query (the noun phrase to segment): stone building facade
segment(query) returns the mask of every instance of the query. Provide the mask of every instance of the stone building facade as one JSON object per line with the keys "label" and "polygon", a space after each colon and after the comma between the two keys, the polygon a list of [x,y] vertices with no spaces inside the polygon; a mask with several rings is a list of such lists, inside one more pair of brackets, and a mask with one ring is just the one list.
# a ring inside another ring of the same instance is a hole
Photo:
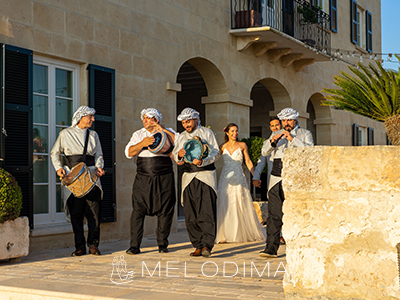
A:
{"label": "stone building facade", "polygon": [[[306,0],[263,1],[181,0],[12,0],[4,0],[0,8],[0,41],[4,60],[6,92],[2,94],[2,101],[6,103],[5,114],[7,137],[3,136],[1,145],[5,166],[20,178],[25,191],[24,214],[30,216],[31,230],[31,250],[72,245],[71,226],[64,221],[59,183],[49,160],[49,153],[59,131],[68,125],[73,112],[79,105],[86,104],[97,106],[99,118],[95,121],[95,128],[107,149],[108,191],[104,207],[108,217],[103,220],[101,237],[105,240],[128,238],[132,183],[135,175],[135,164],[124,157],[124,148],[133,132],[141,128],[140,112],[143,108],[155,107],[163,113],[163,125],[179,129],[176,119],[177,113],[186,106],[196,107],[201,113],[202,123],[213,129],[219,142],[223,141],[222,129],[229,122],[238,123],[242,138],[250,135],[269,136],[268,119],[285,107],[293,107],[300,112],[300,126],[312,129],[317,145],[386,144],[386,135],[382,124],[366,118],[320,105],[323,88],[333,87],[333,76],[343,70],[347,70],[347,63],[332,61],[333,53],[339,48],[346,61],[357,62],[361,54],[366,58],[372,53],[381,53],[381,21],[380,0],[329,0],[311,1],[328,14],[313,11]],[[16,69],[9,58],[24,55],[27,85],[25,96],[32,100],[22,109],[26,117],[22,117],[27,134],[21,147],[28,149],[26,153],[13,153],[21,138],[16,130],[13,138],[14,124],[20,124],[7,117],[7,112],[22,110],[17,101],[10,101],[7,92],[13,89],[20,93],[19,80],[15,86],[12,80]],[[309,9],[316,20],[304,20],[306,13],[300,14],[299,6]],[[147,233],[153,230],[153,219],[146,221]],[[318,32],[307,36],[296,34],[298,30]]]}

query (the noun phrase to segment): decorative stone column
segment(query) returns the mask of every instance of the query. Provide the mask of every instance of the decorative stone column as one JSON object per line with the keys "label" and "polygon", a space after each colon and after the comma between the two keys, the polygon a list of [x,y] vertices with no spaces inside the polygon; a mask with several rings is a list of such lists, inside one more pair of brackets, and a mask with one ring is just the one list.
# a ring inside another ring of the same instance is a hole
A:
{"label": "decorative stone column", "polygon": [[400,170],[399,147],[391,146],[367,146],[363,147],[314,147],[286,149],[283,159],[283,187],[286,199],[284,203],[283,234],[286,240],[287,274],[284,279],[284,287],[286,299],[400,299],[400,294],[397,246],[400,242]]}
{"label": "decorative stone column", "polygon": [[[253,101],[249,99],[245,99],[226,94],[220,94],[218,95],[214,95],[202,98],[202,103],[206,105],[207,124],[216,135],[218,143],[220,144],[224,142],[224,137],[223,128],[229,123],[234,123],[238,125],[240,134],[239,138],[248,137],[250,129],[250,108],[253,104]],[[223,165],[223,160],[219,159],[216,163],[218,179]]]}

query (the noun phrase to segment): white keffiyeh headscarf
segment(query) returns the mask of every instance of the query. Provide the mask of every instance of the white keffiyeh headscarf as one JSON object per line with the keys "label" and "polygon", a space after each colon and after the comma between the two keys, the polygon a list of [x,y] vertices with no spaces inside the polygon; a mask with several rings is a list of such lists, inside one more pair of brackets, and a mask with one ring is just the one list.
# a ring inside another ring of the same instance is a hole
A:
{"label": "white keffiyeh headscarf", "polygon": [[177,118],[178,121],[189,120],[193,119],[197,119],[198,121],[198,126],[200,126],[200,113],[195,110],[191,108],[187,107],[188,108],[183,109],[181,113]]}
{"label": "white keffiyeh headscarf", "polygon": [[153,108],[146,108],[148,109],[143,109],[141,112],[141,120],[143,120],[144,115],[145,115],[150,118],[154,118],[153,117],[159,121],[157,122],[161,122],[162,118],[162,115],[157,109]]}
{"label": "white keffiyeh headscarf", "polygon": [[280,120],[297,120],[299,116],[299,113],[295,110],[292,108],[286,108],[281,111],[281,112],[277,114],[277,116],[279,119]]}
{"label": "white keffiyeh headscarf", "polygon": [[96,112],[95,109],[91,108],[87,106],[80,106],[75,112],[72,119],[72,123],[71,127],[73,127],[77,125],[81,119],[83,117],[89,115],[95,115]]}

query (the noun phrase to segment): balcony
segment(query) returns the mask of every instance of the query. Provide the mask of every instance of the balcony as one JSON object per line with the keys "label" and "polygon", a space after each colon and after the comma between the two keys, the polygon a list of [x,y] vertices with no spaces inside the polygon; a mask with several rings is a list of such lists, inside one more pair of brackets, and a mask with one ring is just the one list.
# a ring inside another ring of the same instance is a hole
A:
{"label": "balcony", "polygon": [[231,27],[230,34],[237,36],[237,47],[238,51],[242,51],[252,46],[256,57],[267,54],[271,63],[280,62],[283,68],[293,65],[296,72],[308,65],[318,61],[328,61],[330,58],[330,16],[317,7],[304,0],[231,0]]}

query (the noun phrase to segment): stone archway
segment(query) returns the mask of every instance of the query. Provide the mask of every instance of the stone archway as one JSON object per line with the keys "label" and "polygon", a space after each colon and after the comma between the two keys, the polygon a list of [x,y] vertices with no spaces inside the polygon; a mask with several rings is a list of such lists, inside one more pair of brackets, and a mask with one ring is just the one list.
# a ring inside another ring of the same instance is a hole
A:
{"label": "stone archway", "polygon": [[[177,82],[181,84],[181,92],[177,92],[177,116],[183,107],[192,107],[196,109],[200,112],[201,121],[203,125],[209,126],[214,130],[217,128],[223,128],[228,122],[229,111],[226,108],[226,103],[229,98],[227,90],[227,85],[221,71],[211,61],[204,58],[197,57],[189,59],[183,63],[177,76]],[[221,133],[216,131],[217,139]]]}
{"label": "stone archway", "polygon": [[314,143],[320,145],[332,145],[332,125],[334,125],[331,116],[331,110],[329,107],[321,105],[321,101],[324,100],[324,96],[320,93],[314,93],[309,99],[307,103],[307,113],[309,113],[309,118],[307,121],[307,128],[313,133]]}
{"label": "stone archway", "polygon": [[253,107],[250,108],[250,132],[252,136],[259,136],[267,139],[271,133],[269,126],[269,118],[272,116],[276,116],[279,111],[287,107],[291,107],[292,105],[288,91],[283,86],[280,82],[275,79],[270,78],[266,78],[257,82],[253,87],[251,91],[250,99],[253,100]]}

